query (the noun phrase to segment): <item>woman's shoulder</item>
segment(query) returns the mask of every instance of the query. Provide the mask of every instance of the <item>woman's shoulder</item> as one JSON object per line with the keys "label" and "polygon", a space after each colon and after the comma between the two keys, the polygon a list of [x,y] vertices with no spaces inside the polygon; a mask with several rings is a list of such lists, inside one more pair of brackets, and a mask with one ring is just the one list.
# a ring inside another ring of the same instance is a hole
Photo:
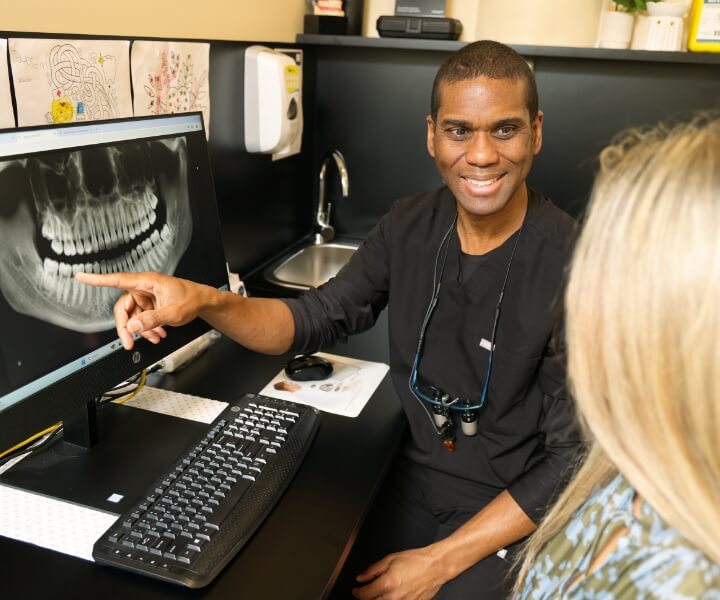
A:
{"label": "woman's shoulder", "polygon": [[642,501],[639,513],[632,520],[629,533],[629,542],[626,548],[621,547],[619,552],[626,551],[628,564],[627,575],[630,582],[647,598],[710,598],[720,600],[720,564],[713,561],[686,538],[682,533],[666,522],[648,502]]}
{"label": "woman's shoulder", "polygon": [[588,509],[609,518],[608,509],[616,515],[623,514],[628,532],[619,539],[618,546],[606,563],[593,573],[593,586],[597,591],[602,589],[615,590],[611,597],[662,598],[703,598],[720,600],[720,565],[712,561],[677,530],[666,522],[649,503],[640,500],[639,511],[635,506],[636,491],[623,476],[619,475],[606,486],[596,491]]}
{"label": "woman's shoulder", "polygon": [[691,599],[720,600],[720,568],[697,550],[692,549],[652,547],[640,553],[634,548],[635,556],[624,561],[620,561],[611,569],[605,569],[603,574],[596,582],[596,589],[601,589],[606,585],[608,590],[612,589],[615,593],[610,597],[621,598],[626,597],[656,599]]}
{"label": "woman's shoulder", "polygon": [[[538,556],[536,562],[530,569],[521,598],[540,599],[552,598],[563,590],[567,590],[565,597],[574,599],[600,597],[607,599],[632,598],[695,599],[720,600],[720,567],[694,546],[679,532],[671,526],[646,502],[642,502],[640,514],[633,514],[633,504],[636,494],[634,489],[622,475],[618,475],[605,485],[598,487],[575,512],[565,526]],[[590,572],[588,568],[597,550],[617,530],[625,531],[608,558]],[[576,585],[568,584],[579,578]]]}

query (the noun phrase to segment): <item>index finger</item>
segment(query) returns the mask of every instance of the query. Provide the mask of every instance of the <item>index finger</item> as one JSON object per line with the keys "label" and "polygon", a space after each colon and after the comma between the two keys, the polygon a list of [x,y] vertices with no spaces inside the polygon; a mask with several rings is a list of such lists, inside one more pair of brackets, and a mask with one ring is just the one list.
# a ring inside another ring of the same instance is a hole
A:
{"label": "index finger", "polygon": [[152,284],[146,281],[142,274],[138,273],[117,273],[99,274],[83,272],[79,272],[74,275],[76,281],[93,286],[108,287],[112,287],[124,289],[136,289],[146,291],[152,288]]}

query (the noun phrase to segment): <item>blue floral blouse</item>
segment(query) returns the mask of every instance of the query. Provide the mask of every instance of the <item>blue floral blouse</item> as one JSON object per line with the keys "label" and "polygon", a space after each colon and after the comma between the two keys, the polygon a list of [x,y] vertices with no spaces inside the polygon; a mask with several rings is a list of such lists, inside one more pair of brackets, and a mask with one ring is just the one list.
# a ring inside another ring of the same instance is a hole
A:
{"label": "blue floral blouse", "polygon": [[[523,600],[557,599],[610,600],[621,599],[720,600],[720,567],[692,545],[677,531],[666,524],[647,502],[642,502],[639,516],[633,516],[633,500],[636,492],[622,476],[617,476],[609,485],[596,491],[575,513],[562,531],[546,545],[530,569],[519,598]],[[614,533],[624,526],[629,530],[620,537],[615,550],[591,573],[586,572],[594,557],[607,543]]]}

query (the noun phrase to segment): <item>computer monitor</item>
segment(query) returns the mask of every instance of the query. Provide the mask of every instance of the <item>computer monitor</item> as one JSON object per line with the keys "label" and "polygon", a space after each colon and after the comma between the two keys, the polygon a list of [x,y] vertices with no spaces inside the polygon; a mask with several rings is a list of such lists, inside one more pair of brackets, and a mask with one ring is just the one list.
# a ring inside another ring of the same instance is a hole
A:
{"label": "computer monitor", "polygon": [[208,330],[208,325],[198,319],[184,327],[168,328],[168,337],[157,346],[139,338],[132,352],[123,349],[115,330],[112,309],[121,292],[111,288],[91,288],[72,279],[73,272],[160,271],[223,289],[229,286],[204,128],[201,113],[186,114],[6,130],[0,133],[0,452],[59,421],[63,421],[66,439],[82,446],[93,446],[96,435],[94,412],[95,398]]}

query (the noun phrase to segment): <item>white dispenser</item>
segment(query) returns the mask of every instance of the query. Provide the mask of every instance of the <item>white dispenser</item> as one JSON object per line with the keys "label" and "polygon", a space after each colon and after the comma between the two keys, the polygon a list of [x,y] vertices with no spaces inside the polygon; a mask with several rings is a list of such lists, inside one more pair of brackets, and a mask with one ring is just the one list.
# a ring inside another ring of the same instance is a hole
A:
{"label": "white dispenser", "polygon": [[250,152],[273,153],[287,146],[301,132],[300,117],[301,112],[300,79],[299,67],[291,57],[266,47],[255,45],[247,48],[245,52],[244,71],[244,130],[246,150]]}

